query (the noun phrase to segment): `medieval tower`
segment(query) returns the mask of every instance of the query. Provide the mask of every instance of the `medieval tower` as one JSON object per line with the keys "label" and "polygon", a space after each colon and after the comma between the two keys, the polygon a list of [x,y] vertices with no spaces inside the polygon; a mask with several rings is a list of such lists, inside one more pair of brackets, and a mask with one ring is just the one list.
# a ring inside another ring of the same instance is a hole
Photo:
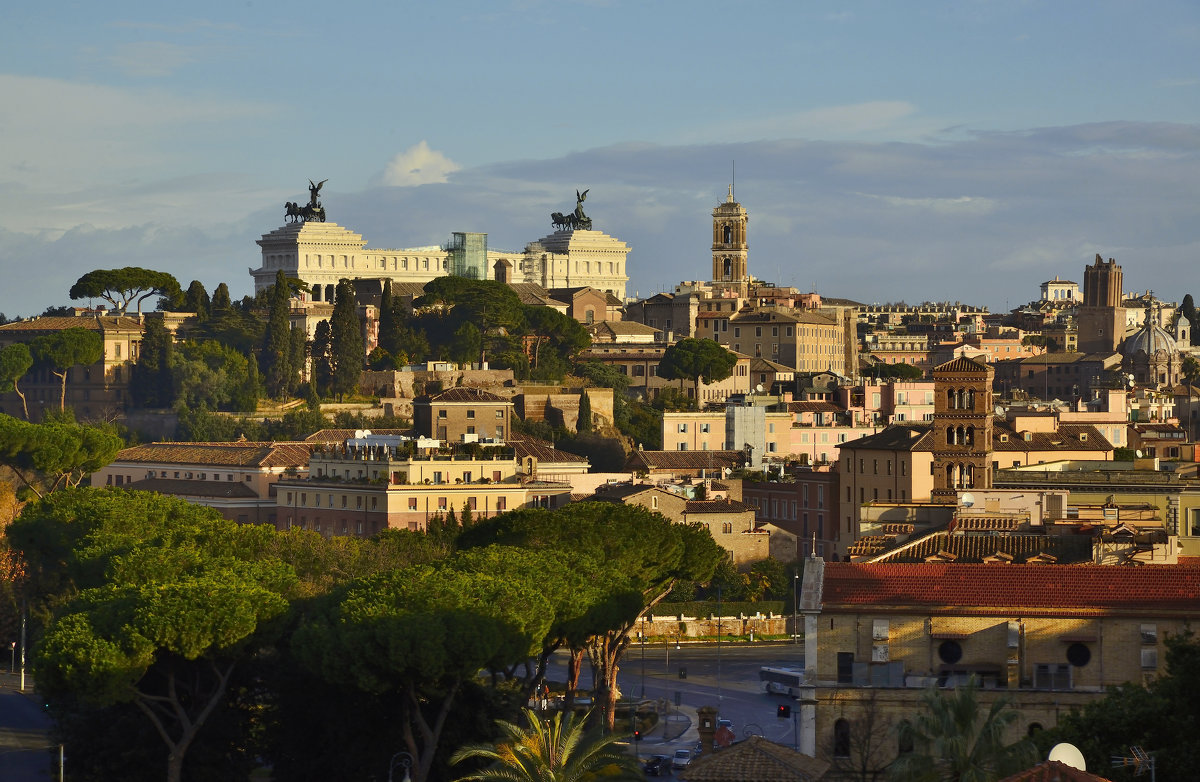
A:
{"label": "medieval tower", "polygon": [[747,295],[749,286],[747,230],[748,215],[742,205],[734,200],[733,186],[730,185],[726,201],[713,208],[712,281],[714,288],[736,291],[741,297]]}
{"label": "medieval tower", "polygon": [[1094,264],[1085,267],[1083,301],[1077,312],[1078,350],[1083,353],[1111,353],[1119,350],[1125,338],[1126,314],[1123,304],[1123,269],[1110,258],[1106,263],[1097,253]]}
{"label": "medieval tower", "polygon": [[936,503],[956,503],[958,490],[991,488],[991,457],[994,409],[992,395],[994,368],[961,356],[934,368],[935,398],[932,442],[934,477],[932,501]]}

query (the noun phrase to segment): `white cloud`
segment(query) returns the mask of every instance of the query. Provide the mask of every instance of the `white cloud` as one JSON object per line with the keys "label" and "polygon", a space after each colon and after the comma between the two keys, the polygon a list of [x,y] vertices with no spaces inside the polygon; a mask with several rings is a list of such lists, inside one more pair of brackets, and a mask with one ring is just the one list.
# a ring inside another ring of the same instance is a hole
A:
{"label": "white cloud", "polygon": [[[717,126],[712,132],[715,139],[732,139],[839,138],[875,134],[887,130],[891,138],[896,138],[900,124],[911,124],[916,114],[916,107],[906,101],[875,101],[864,103],[822,107],[768,117],[744,117],[735,122]],[[938,128],[938,124],[930,122],[919,128],[905,129],[905,136],[930,134]]]}
{"label": "white cloud", "polygon": [[401,187],[445,183],[449,174],[462,168],[443,154],[430,148],[427,141],[423,140],[390,160],[378,181],[383,185]]}
{"label": "white cloud", "polygon": [[950,214],[983,215],[992,212],[996,207],[996,200],[988,198],[964,196],[953,198],[922,198],[891,196],[862,193],[864,197],[881,200],[891,206],[920,210],[943,214]]}
{"label": "white cloud", "polygon": [[130,76],[159,78],[169,76],[183,66],[196,61],[195,49],[160,41],[142,41],[119,45],[108,59],[110,65]]}

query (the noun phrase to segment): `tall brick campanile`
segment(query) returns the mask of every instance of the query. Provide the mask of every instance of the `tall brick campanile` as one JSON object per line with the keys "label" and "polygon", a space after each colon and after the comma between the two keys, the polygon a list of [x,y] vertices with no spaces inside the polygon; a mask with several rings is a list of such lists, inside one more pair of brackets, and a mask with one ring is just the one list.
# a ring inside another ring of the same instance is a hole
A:
{"label": "tall brick campanile", "polygon": [[993,367],[960,356],[933,369],[935,396],[933,424],[933,451],[934,485],[931,499],[939,503],[956,503],[958,490],[991,488],[991,460],[994,411],[992,395]]}

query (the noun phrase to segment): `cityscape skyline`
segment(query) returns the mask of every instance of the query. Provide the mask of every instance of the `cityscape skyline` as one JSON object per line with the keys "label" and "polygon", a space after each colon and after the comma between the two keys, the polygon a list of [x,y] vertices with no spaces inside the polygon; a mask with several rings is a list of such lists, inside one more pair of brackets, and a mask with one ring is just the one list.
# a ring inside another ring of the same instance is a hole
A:
{"label": "cityscape skyline", "polygon": [[23,283],[0,290],[0,313],[29,316],[67,300],[70,284],[90,269],[142,265],[247,295],[259,259],[254,240],[284,223],[283,203],[304,200],[306,180],[330,179],[322,195],[331,220],[362,234],[370,247],[399,249],[445,243],[453,231],[486,231],[492,248],[516,251],[551,231],[549,212],[569,210],[575,190],[590,189],[587,209],[597,228],[630,244],[629,290],[645,296],[709,274],[710,210],[723,199],[736,164],[737,197],[749,211],[749,272],[762,279],[865,302],[959,300],[1001,310],[1035,299],[1039,283],[1057,276],[1077,280],[1095,254],[1114,258],[1126,268],[1126,286],[1178,300],[1191,282],[1179,273],[1200,249],[1193,190],[1200,171],[1200,11],[1187,3],[923,4],[914,9],[865,2],[793,8],[760,3],[732,10],[720,4],[582,2],[463,3],[424,8],[340,8],[335,15],[316,3],[290,3],[286,15],[266,7],[220,4],[186,12],[132,2],[64,10],[57,2],[13,11],[13,44],[0,54],[0,117],[8,143],[0,151],[0,269]]}

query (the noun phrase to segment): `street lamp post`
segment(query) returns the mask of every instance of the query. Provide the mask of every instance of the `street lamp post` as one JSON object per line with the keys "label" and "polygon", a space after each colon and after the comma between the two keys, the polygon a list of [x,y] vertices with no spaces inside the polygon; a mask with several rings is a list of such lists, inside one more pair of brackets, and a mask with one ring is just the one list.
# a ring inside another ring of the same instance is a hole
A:
{"label": "street lamp post", "polygon": [[793,580],[793,607],[794,611],[793,624],[793,640],[795,645],[798,645],[799,634],[798,619],[798,594],[799,572],[795,572]]}
{"label": "street lamp post", "polygon": [[412,754],[402,751],[394,754],[389,763],[388,782],[394,782],[393,772],[398,765],[403,769],[403,774],[401,778],[401,782],[411,782],[411,776],[410,772],[413,762]]}
{"label": "street lamp post", "polygon": [[642,620],[642,630],[640,634],[641,650],[641,696],[644,700],[646,696],[645,683],[645,649],[646,645],[645,622],[645,618],[643,615]]}
{"label": "street lamp post", "polygon": [[10,644],[10,674],[15,673],[15,655],[16,641],[12,641]]}

